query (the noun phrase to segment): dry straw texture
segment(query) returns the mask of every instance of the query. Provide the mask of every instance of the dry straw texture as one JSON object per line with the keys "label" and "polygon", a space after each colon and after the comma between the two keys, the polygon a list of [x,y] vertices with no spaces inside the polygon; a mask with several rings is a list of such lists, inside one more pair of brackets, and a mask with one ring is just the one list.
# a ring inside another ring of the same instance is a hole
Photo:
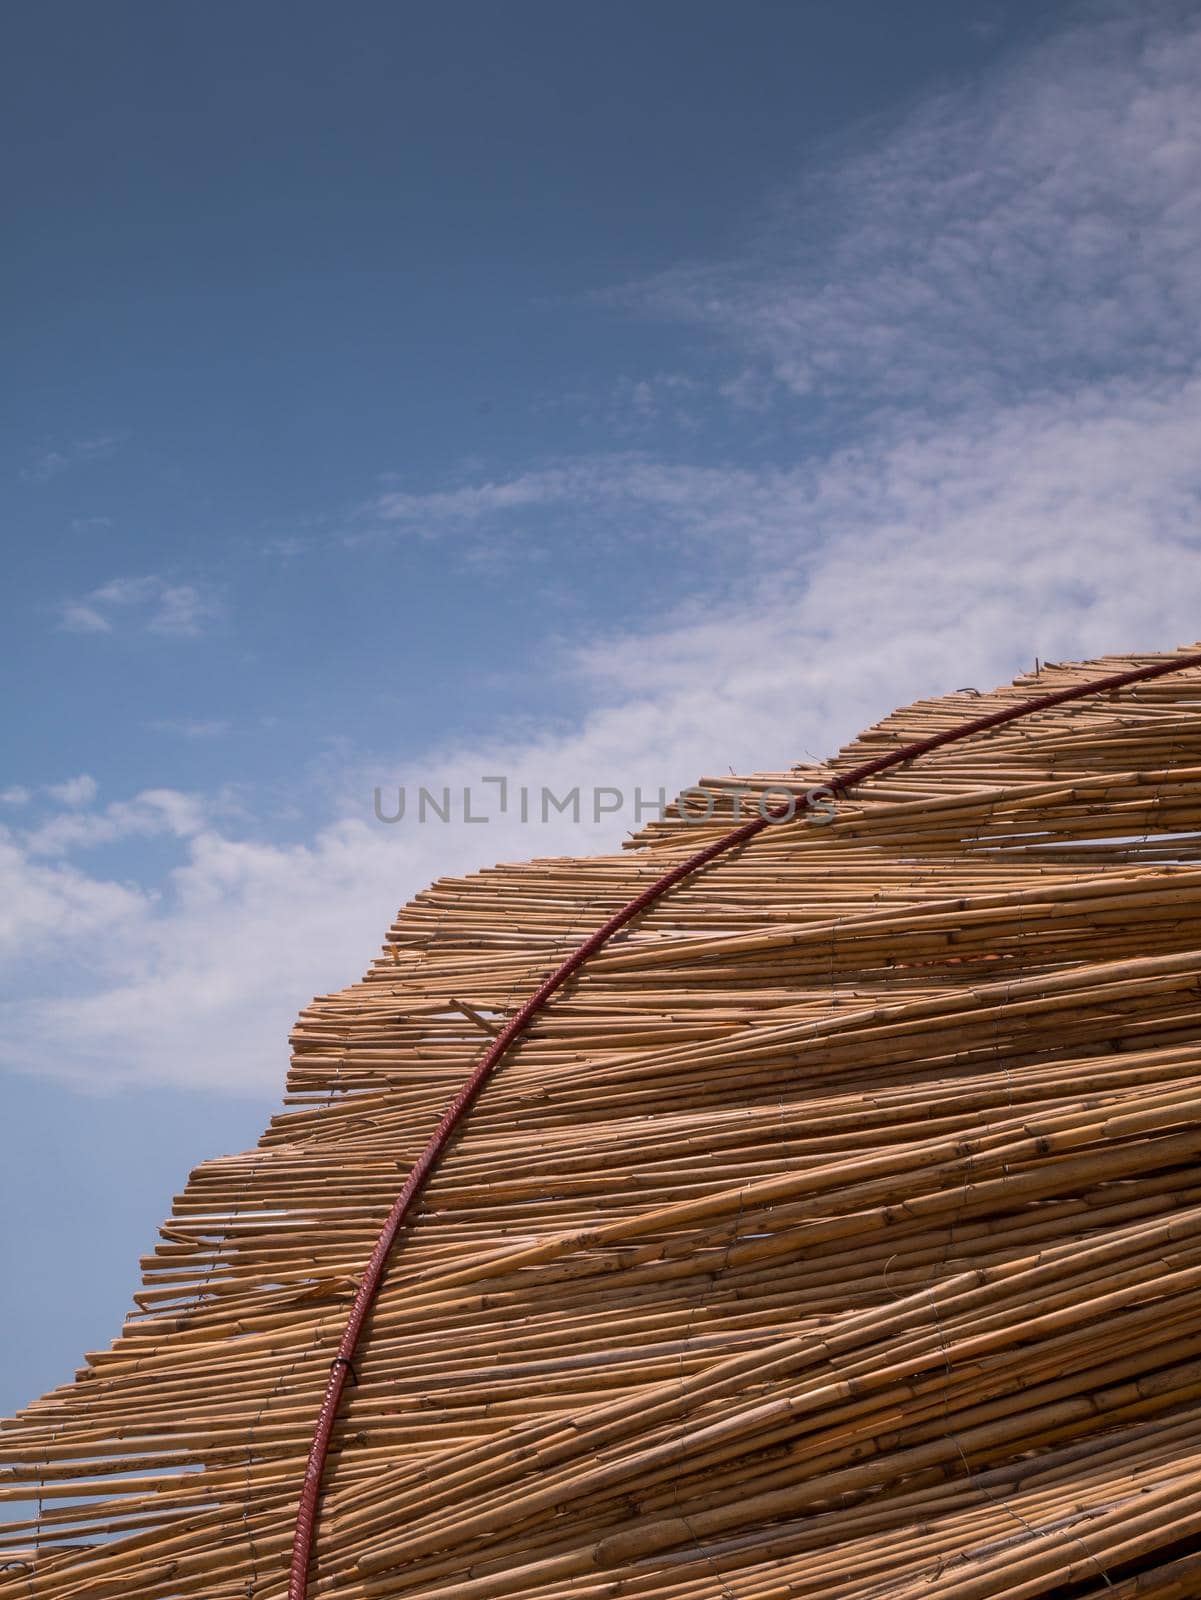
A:
{"label": "dry straw texture", "polygon": [[[777,825],[673,891],[596,958],[535,1024],[476,1106],[396,1252],[336,1429],[309,1588],[317,1596],[553,1600],[792,1600],[1201,1596],[1201,672],[1192,671],[1053,711],[931,756],[841,801],[833,825]],[[305,1451],[355,1279],[402,1179],[487,1035],[585,934],[723,822],[710,829],[664,821],[614,857],[536,861],[437,883],[404,910],[363,982],[317,1001],[298,1019],[286,1106],[252,1152],[203,1164],[175,1202],[123,1333],[69,1384],[31,1405],[0,1434],[9,1500],[38,1499],[40,1518],[9,1533],[0,1600],[282,1596]],[[1033,674],[989,696],[963,693],[901,709],[823,767],[736,781],[809,783],[988,709],[1153,658],[1114,658]]]}

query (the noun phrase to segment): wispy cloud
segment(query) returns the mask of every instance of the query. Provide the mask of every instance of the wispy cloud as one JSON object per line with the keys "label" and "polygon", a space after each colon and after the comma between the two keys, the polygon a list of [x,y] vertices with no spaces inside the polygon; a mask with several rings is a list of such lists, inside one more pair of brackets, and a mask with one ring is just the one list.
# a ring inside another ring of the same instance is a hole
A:
{"label": "wispy cloud", "polygon": [[150,724],[151,730],[190,740],[210,740],[222,737],[229,731],[230,725],[228,721],[221,719],[188,719],[157,719]]}
{"label": "wispy cloud", "polygon": [[570,539],[582,527],[590,538],[707,544],[722,551],[748,576],[764,572],[808,582],[815,551],[843,540],[895,537],[909,549],[940,538],[960,577],[995,567],[998,578],[1010,572],[1017,543],[1027,550],[1033,576],[1076,563],[1090,567],[1088,551],[1115,545],[1132,561],[1164,541],[1179,541],[1187,569],[1201,517],[1201,378],[1145,384],[1133,378],[1080,386],[1068,396],[1041,393],[1008,405],[969,410],[955,421],[934,422],[917,413],[865,432],[856,445],[808,457],[797,466],[761,468],[670,463],[623,452],[568,461],[513,479],[432,495],[386,494],[376,505],[377,518],[432,533],[503,537],[526,524],[513,510],[536,505],[552,515],[542,532]]}
{"label": "wispy cloud", "polygon": [[146,789],[129,801],[116,801],[99,811],[86,809],[97,790],[93,779],[85,777],[66,785],[54,787],[49,791],[72,809],[56,815],[19,835],[19,845],[30,857],[63,856],[78,850],[95,848],[133,837],[171,837],[186,840],[202,831],[210,811],[218,808],[217,803],[171,789]]}
{"label": "wispy cloud", "polygon": [[1201,261],[1196,250],[1201,210],[1201,109],[1194,89],[1201,70],[1201,30],[1194,5],[1154,3],[1068,28],[993,77],[937,97],[830,165],[808,169],[795,187],[777,196],[743,254],[724,262],[679,267],[615,294],[615,302],[702,325],[750,355],[791,393],[889,406],[961,407],[1049,386],[1060,389],[1115,373],[1164,376],[1191,370],[1201,347]]}
{"label": "wispy cloud", "polygon": [[312,547],[312,539],[295,536],[270,538],[261,548],[264,555],[277,557],[289,562],[305,553]]}
{"label": "wispy cloud", "polygon": [[363,508],[364,518],[376,537],[388,532],[432,538],[486,534],[490,537],[535,536],[550,545],[575,540],[585,528],[590,541],[636,543],[639,539],[728,541],[730,547],[746,533],[758,539],[768,534],[772,507],[778,504],[778,474],[734,467],[709,467],[665,462],[646,452],[613,452],[574,457],[515,475],[428,493],[388,490]]}
{"label": "wispy cloud", "polygon": [[151,633],[169,637],[193,637],[202,632],[204,625],[218,614],[218,606],[212,595],[198,585],[173,583],[159,576],[117,577],[84,595],[61,602],[59,608],[59,626],[66,631],[82,633],[112,633],[123,623]]}
{"label": "wispy cloud", "polygon": [[81,439],[42,451],[21,470],[20,477],[25,481],[36,484],[44,484],[72,469],[110,456],[121,442],[121,434],[106,434],[89,438]]}
{"label": "wispy cloud", "polygon": [[[121,940],[124,931],[143,920],[151,902],[146,890],[98,878],[66,862],[43,863],[35,861],[5,829],[0,829],[0,876],[7,890],[0,898],[0,953],[16,966],[59,945],[77,950],[91,947],[92,970],[112,979],[112,969],[105,960],[103,940]],[[31,1050],[27,1060],[41,1060],[41,1050]],[[24,1007],[6,1007],[11,1011],[21,1012]],[[69,1068],[62,1076],[73,1076]]]}
{"label": "wispy cloud", "polygon": [[516,476],[425,493],[390,490],[367,502],[359,512],[371,524],[393,524],[399,529],[427,536],[481,521],[501,513],[521,512],[559,501],[570,493],[571,468],[557,466],[543,471],[527,471]]}
{"label": "wispy cloud", "polygon": [[720,396],[705,373],[660,371],[656,373],[621,377],[599,393],[595,389],[579,388],[537,402],[535,409],[539,414],[570,415],[589,436],[598,436],[633,444],[661,438],[672,431],[689,437],[698,433],[712,416]]}
{"label": "wispy cloud", "polygon": [[73,807],[90,805],[97,795],[98,785],[95,779],[89,774],[81,774],[62,783],[47,786],[46,792],[54,799],[63,804]]}

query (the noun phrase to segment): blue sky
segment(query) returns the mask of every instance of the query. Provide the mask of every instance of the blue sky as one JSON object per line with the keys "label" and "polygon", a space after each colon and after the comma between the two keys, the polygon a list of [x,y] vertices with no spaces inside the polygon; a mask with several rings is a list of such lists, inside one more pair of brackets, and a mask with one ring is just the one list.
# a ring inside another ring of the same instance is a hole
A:
{"label": "blue sky", "polygon": [[115,3],[29,6],[10,19],[0,90],[9,239],[2,270],[8,410],[0,453],[7,736],[0,782],[0,1054],[11,1124],[3,1282],[21,1286],[0,1410],[50,1385],[114,1332],[157,1222],[196,1161],[252,1141],[281,1091],[289,1023],[308,998],[359,976],[399,903],[433,877],[505,857],[612,847],[634,819],[383,827],[371,813],[375,786],[512,781],[673,789],[708,771],[767,769],[826,752],[902,699],[1006,678],[1034,661],[1195,640],[1201,595],[1201,136],[1198,4],[688,4],[172,7]]}

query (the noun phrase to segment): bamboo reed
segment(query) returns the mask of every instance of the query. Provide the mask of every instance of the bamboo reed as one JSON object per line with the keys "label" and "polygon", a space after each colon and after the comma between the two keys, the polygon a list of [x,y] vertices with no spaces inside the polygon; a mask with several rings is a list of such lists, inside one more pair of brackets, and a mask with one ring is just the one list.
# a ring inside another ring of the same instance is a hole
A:
{"label": "bamboo reed", "polygon": [[[334,1432],[309,1593],[341,1600],[596,1600],[643,1595],[648,1600],[1186,1599],[1201,1596],[1201,760],[1201,671],[1192,670],[1038,714],[894,771],[840,802],[830,826],[779,825],[679,884],[585,966],[516,1045],[430,1184],[391,1264]],[[660,875],[775,788],[807,789],[893,747],[1026,698],[1156,658],[1048,666],[987,696],[952,695],[899,709],[824,765],[703,781],[718,799],[703,823],[678,805],[616,856],[509,864],[432,885],[403,910],[362,983],[313,1001],[297,1021],[285,1101],[255,1150],[202,1163],[176,1197],[119,1338],[0,1429],[0,1496],[19,1508],[0,1540],[0,1600],[283,1599],[300,1473],[346,1305],[401,1180],[483,1045],[581,937]]]}

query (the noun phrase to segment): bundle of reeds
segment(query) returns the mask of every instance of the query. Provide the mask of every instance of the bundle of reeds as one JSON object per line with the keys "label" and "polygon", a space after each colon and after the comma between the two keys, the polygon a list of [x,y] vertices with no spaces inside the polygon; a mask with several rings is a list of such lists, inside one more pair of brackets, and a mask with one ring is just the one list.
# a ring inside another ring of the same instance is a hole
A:
{"label": "bundle of reeds", "polygon": [[[531,1600],[727,1600],[1201,1596],[1201,774],[1201,670],[1054,709],[936,753],[841,800],[829,826],[774,825],[669,892],[580,970],[513,1048],[431,1181],[391,1261],[334,1428],[308,1588],[313,1596]],[[0,1600],[283,1596],[306,1452],[349,1300],[400,1182],[488,1037],[591,928],[733,819],[733,792],[819,784],[879,752],[1035,694],[1151,660],[1145,657],[1046,668],[988,696],[955,695],[899,710],[823,767],[704,782],[723,798],[703,826],[677,811],[614,858],[533,861],[437,883],[404,910],[363,982],[314,1002],[298,1020],[286,1104],[252,1152],[203,1164],[176,1200],[120,1338],[0,1434],[6,1499],[38,1501],[38,1519],[11,1524],[0,1557]]]}

